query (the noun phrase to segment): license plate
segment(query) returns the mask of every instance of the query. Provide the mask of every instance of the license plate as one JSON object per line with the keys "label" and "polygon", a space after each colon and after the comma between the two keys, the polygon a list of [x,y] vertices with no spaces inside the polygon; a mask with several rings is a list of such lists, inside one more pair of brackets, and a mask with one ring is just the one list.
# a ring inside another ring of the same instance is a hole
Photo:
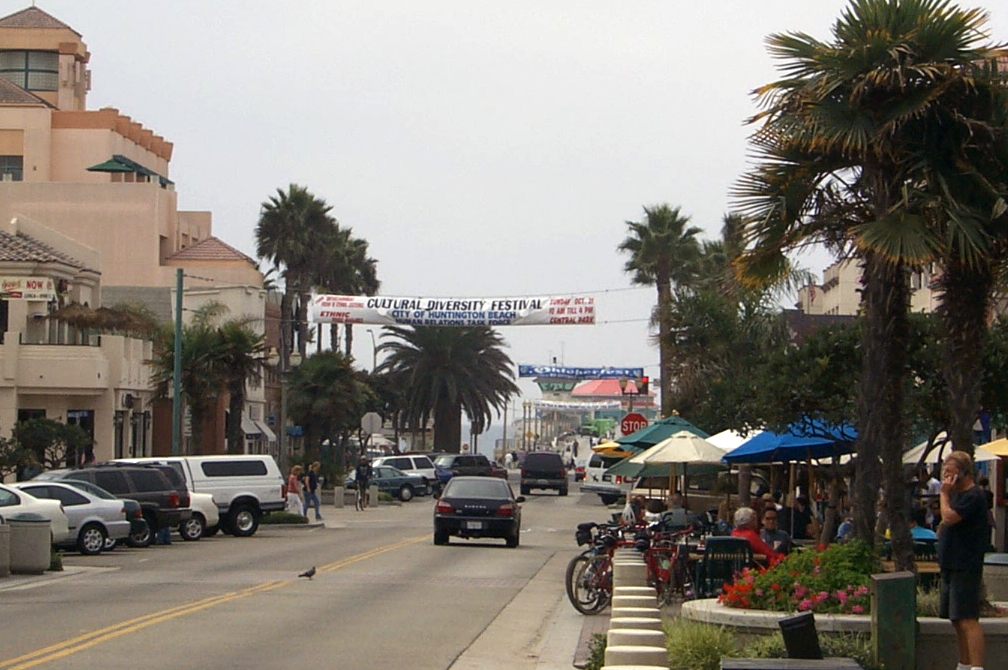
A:
{"label": "license plate", "polygon": [[465,526],[467,530],[481,530],[483,527],[483,522],[479,521],[466,521]]}

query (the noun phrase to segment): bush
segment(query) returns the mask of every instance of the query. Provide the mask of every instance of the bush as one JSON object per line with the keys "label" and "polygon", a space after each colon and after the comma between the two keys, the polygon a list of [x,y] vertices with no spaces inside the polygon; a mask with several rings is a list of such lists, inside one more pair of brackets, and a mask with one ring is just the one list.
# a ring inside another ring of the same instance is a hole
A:
{"label": "bush", "polygon": [[670,670],[719,670],[721,656],[733,657],[738,655],[735,644],[736,636],[734,632],[723,627],[678,618],[665,622],[666,643]]}
{"label": "bush", "polygon": [[260,524],[274,525],[285,524],[308,524],[308,519],[303,516],[284,511],[278,511],[260,516]]}
{"label": "bush", "polygon": [[604,660],[607,643],[607,635],[597,633],[592,635],[592,639],[589,643],[589,647],[590,655],[583,670],[600,670],[605,665]]}
{"label": "bush", "polygon": [[810,611],[824,613],[867,613],[870,609],[868,590],[869,576],[876,570],[877,562],[869,546],[860,540],[843,544],[834,544],[820,550],[807,550],[793,553],[771,568],[764,570],[746,569],[732,585],[727,585],[718,600],[729,607],[750,608],[777,611]]}
{"label": "bush", "polygon": [[[874,665],[872,659],[872,648],[870,635],[853,633],[847,633],[831,634],[819,634],[819,642],[824,657],[848,657],[853,658],[866,670],[881,670],[878,666]],[[763,636],[743,646],[740,650],[740,656],[748,658],[787,658],[787,653],[783,638],[779,631],[769,635]]]}
{"label": "bush", "polygon": [[51,548],[49,571],[64,571],[62,560],[62,556],[53,548]]}

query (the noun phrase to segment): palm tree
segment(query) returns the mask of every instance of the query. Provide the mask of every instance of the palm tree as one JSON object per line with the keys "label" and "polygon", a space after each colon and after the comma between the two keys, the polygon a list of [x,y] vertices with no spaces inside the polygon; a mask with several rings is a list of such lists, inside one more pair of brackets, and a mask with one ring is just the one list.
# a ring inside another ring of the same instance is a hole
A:
{"label": "palm tree", "polygon": [[[324,240],[319,243],[314,274],[315,285],[321,290],[344,295],[375,295],[381,286],[377,278],[377,260],[368,256],[368,241],[352,237],[352,230],[341,228],[337,223],[327,233]],[[352,349],[352,324],[346,324],[345,354],[349,356]],[[338,324],[332,324],[330,337],[331,347],[337,349],[338,339]]]}
{"label": "palm tree", "polygon": [[244,453],[244,436],[241,421],[245,404],[247,384],[250,380],[258,384],[262,377],[263,357],[265,353],[264,336],[255,332],[250,326],[250,319],[227,320],[217,328],[217,334],[220,340],[220,367],[229,396],[229,416],[227,428],[228,453]]}
{"label": "palm tree", "polygon": [[388,352],[387,356],[378,368],[378,373],[389,372],[404,391],[404,418],[414,426],[425,427],[430,417],[434,418],[434,450],[458,453],[461,445],[461,418],[463,410],[472,423],[474,432],[482,433],[491,421],[494,413],[503,410],[509,398],[520,392],[513,380],[515,375],[512,361],[503,350],[504,339],[489,327],[433,327],[413,328],[394,326],[385,329],[378,350]]}
{"label": "palm tree", "polygon": [[679,207],[673,208],[666,204],[644,208],[645,222],[626,221],[630,234],[617,247],[619,251],[631,254],[624,267],[625,271],[632,275],[632,283],[639,285],[654,285],[657,290],[656,314],[659,330],[658,340],[659,346],[660,370],[659,378],[663,416],[670,416],[673,410],[671,389],[672,385],[671,363],[670,318],[673,285],[687,281],[692,277],[700,248],[695,236],[702,231],[697,227],[686,227],[691,218],[682,216]]}
{"label": "palm tree", "polygon": [[943,121],[954,117],[965,79],[976,63],[990,56],[990,51],[976,46],[982,38],[983,12],[951,7],[946,0],[854,0],[833,27],[833,41],[827,44],[802,33],[772,35],[768,40],[770,52],[781,61],[785,77],[755,91],[763,110],[751,120],[761,125],[752,140],[758,165],[740,180],[736,193],[747,221],[744,267],[751,273],[766,275],[781,270],[786,250],[819,242],[841,255],[854,254],[863,263],[863,303],[865,315],[855,522],[858,537],[874,540],[875,504],[885,465],[885,516],[891,530],[897,566],[905,569],[913,561],[903,501],[900,459],[905,434],[902,409],[908,330],[908,269],[935,259],[943,241],[932,226],[936,202],[927,188],[924,138],[940,135]]}
{"label": "palm tree", "polygon": [[307,298],[311,285],[311,274],[316,262],[319,242],[326,239],[335,222],[329,214],[331,207],[324,200],[313,195],[304,187],[292,183],[286,193],[281,189],[262,204],[260,215],[255,232],[257,257],[269,260],[284,279],[285,289],[281,302],[281,344],[282,370],[289,369],[289,354],[293,347],[294,323],[297,331],[299,352],[305,356],[308,337]]}

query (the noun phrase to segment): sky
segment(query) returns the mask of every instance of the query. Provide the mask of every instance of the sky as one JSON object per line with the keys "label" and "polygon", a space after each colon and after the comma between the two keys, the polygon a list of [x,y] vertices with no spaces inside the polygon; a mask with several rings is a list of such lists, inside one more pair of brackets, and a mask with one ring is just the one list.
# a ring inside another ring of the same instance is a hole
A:
{"label": "sky", "polygon": [[[707,240],[718,238],[733,182],[746,170],[748,118],[757,110],[749,92],[779,76],[763,42],[771,33],[801,31],[825,41],[846,3],[839,0],[722,0],[715,2],[600,2],[591,0],[286,2],[178,0],[164,4],[105,0],[40,0],[38,6],[81,33],[91,55],[90,109],[112,106],[175,144],[169,172],[178,192],[179,209],[212,211],[214,235],[254,258],[254,231],[262,201],[295,182],[328,202],[341,225],[369,242],[385,296],[464,297],[590,295],[596,298],[596,326],[519,326],[500,329],[515,365],[556,363],[578,367],[640,367],[655,377],[659,355],[648,324],[656,290],[632,286],[617,246],[627,235],[626,221],[642,221],[643,207],[664,203],[680,207]],[[1008,41],[1008,5],[987,0],[992,41]],[[363,368],[372,366],[372,335],[358,326],[353,354]],[[814,252],[798,262],[819,273],[831,259]],[[0,16],[25,8],[27,1],[0,0]],[[518,384],[529,400],[541,395],[530,379]]]}

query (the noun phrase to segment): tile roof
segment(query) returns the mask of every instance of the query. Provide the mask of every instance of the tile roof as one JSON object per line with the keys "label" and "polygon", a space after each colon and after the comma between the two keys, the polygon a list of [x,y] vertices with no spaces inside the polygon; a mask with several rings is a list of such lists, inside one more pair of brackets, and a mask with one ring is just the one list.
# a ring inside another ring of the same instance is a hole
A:
{"label": "tile roof", "polygon": [[[574,388],[571,392],[571,396],[619,397],[623,396],[620,386],[620,379],[610,378],[608,379],[600,379],[585,381]],[[631,379],[627,383],[627,389],[632,395],[637,389],[635,381]]]}
{"label": "tile roof", "polygon": [[211,236],[175,253],[167,258],[169,260],[192,261],[244,261],[256,265],[253,259],[215,237]]}
{"label": "tile roof", "polygon": [[0,78],[0,104],[19,104],[41,106],[45,106],[55,108],[53,105],[36,95],[1,77]]}
{"label": "tile roof", "polygon": [[81,35],[67,25],[37,7],[32,6],[19,11],[4,17],[0,18],[0,28],[57,29],[67,29],[72,31],[79,36]]}
{"label": "tile roof", "polygon": [[98,270],[93,268],[88,268],[80,261],[68,255],[58,251],[48,245],[22,233],[16,235],[6,232],[0,231],[0,262],[62,263],[80,269],[87,269]]}

